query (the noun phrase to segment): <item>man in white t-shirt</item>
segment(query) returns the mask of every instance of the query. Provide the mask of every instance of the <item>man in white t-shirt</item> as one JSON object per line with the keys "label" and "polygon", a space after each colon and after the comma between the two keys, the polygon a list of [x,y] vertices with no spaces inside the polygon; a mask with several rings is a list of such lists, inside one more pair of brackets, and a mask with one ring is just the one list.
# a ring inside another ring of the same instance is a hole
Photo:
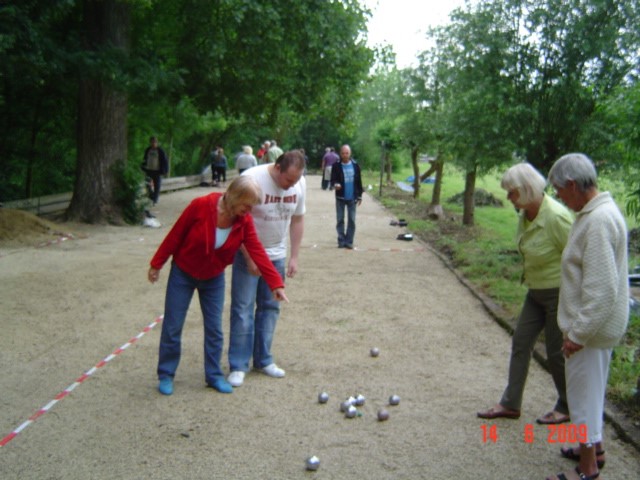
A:
{"label": "man in white t-shirt", "polygon": [[[292,244],[286,276],[293,277],[298,269],[298,256],[304,229],[306,182],[304,177],[305,159],[299,150],[285,152],[275,163],[259,165],[242,173],[256,180],[262,190],[262,203],[253,207],[252,214],[257,233],[270,259],[284,279],[288,238]],[[279,302],[274,299],[268,286],[260,276],[257,267],[243,249],[236,255],[232,269],[230,332],[228,359],[230,366],[229,383],[235,387],[242,386],[250,361],[253,356],[253,368],[273,377],[280,378],[285,376],[285,371],[276,365],[271,354],[271,346],[280,309]]]}

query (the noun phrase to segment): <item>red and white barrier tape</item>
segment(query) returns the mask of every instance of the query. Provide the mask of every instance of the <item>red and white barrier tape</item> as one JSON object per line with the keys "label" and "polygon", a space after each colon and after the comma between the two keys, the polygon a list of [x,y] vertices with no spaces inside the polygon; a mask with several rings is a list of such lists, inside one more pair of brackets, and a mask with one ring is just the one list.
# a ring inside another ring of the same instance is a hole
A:
{"label": "red and white barrier tape", "polygon": [[41,243],[37,246],[37,248],[41,248],[49,246],[55,244],[61,243],[68,240],[75,240],[76,238],[74,235],[69,233],[70,234],[59,234],[59,235],[56,239]]}
{"label": "red and white barrier tape", "polygon": [[22,431],[37,420],[41,416],[48,412],[53,406],[72,392],[72,391],[86,380],[100,368],[104,366],[141,338],[163,320],[163,315],[160,315],[150,324],[143,329],[140,333],[118,348],[112,353],[106,357],[93,367],[82,375],[72,384],[57,395],[46,405],[39,410],[26,421],[4,438],[0,440],[0,447],[4,446],[16,437]]}

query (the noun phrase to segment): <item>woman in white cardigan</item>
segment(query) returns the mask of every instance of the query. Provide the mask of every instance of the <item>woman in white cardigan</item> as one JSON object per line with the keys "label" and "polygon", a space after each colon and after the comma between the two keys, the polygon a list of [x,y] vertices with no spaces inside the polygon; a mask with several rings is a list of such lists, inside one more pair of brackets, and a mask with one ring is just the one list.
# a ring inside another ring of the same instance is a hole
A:
{"label": "woman in white cardigan", "polygon": [[567,395],[572,423],[580,433],[580,446],[561,450],[564,457],[580,461],[574,472],[561,473],[548,479],[569,480],[577,479],[590,480],[599,477],[599,470],[604,464],[604,451],[602,443],[604,400],[612,348],[620,342],[628,324],[628,291],[627,230],[623,216],[609,193],[598,191],[596,170],[591,160],[584,154],[572,153],[557,159],[549,173],[549,182],[555,189],[559,198],[577,214],[563,255],[558,313],[558,325],[563,334],[563,352],[566,358],[565,365]]}

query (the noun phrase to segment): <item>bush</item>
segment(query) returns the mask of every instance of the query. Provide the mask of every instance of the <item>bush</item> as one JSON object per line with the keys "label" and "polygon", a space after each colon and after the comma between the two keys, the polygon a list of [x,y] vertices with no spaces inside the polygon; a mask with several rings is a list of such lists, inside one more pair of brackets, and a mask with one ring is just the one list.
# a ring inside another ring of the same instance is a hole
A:
{"label": "bush", "polygon": [[144,194],[142,174],[135,163],[120,161],[114,164],[113,169],[116,179],[117,184],[114,192],[116,205],[121,210],[124,220],[130,224],[141,224],[143,217],[145,208],[147,207],[148,201]]}

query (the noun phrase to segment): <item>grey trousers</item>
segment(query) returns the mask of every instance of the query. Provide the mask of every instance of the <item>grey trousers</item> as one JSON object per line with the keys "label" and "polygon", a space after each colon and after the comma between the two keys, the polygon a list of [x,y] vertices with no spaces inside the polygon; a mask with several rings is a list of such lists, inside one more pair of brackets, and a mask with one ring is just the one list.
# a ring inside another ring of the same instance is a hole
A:
{"label": "grey trousers", "polygon": [[566,385],[564,365],[565,360],[561,350],[563,341],[563,337],[557,323],[557,310],[559,294],[559,288],[534,290],[530,289],[527,293],[513,336],[508,378],[508,384],[499,403],[506,408],[514,410],[520,410],[527,376],[534,346],[540,333],[544,330],[547,356],[549,369],[558,394],[558,398],[554,410],[565,414],[569,413],[566,394]]}

